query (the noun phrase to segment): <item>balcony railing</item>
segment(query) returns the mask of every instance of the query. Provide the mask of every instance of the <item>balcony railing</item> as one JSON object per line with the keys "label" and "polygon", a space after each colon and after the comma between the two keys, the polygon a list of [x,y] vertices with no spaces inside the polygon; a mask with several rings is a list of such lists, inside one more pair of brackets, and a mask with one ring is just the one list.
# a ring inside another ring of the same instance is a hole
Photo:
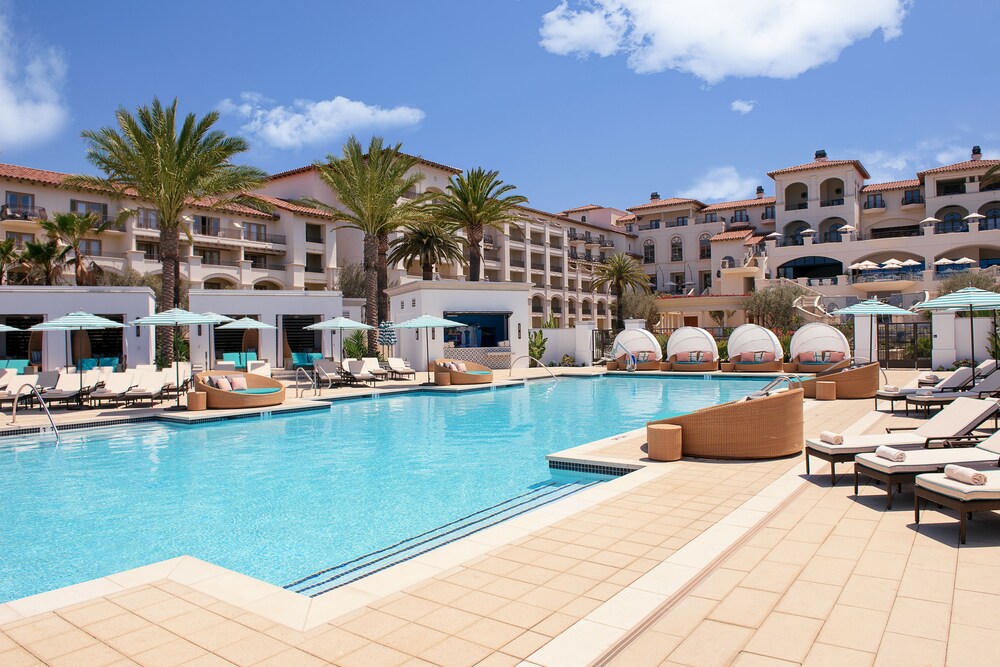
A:
{"label": "balcony railing", "polygon": [[668,221],[665,226],[667,228],[671,228],[684,226],[688,225],[688,218],[678,218],[672,221]]}
{"label": "balcony railing", "polygon": [[544,270],[545,266],[544,262],[532,262],[531,265],[532,270]]}
{"label": "balcony railing", "polygon": [[761,215],[762,220],[775,220],[775,213],[773,209],[768,210],[766,209]]}
{"label": "balcony railing", "polygon": [[7,205],[3,205],[0,209],[0,220],[32,220],[47,219],[47,214],[44,207],[11,207]]}
{"label": "balcony railing", "polygon": [[731,216],[730,221],[732,223],[750,223],[750,217],[746,213],[742,214]]}
{"label": "balcony railing", "polygon": [[615,248],[615,242],[610,239],[601,238],[599,241],[599,246],[602,248]]}
{"label": "balcony railing", "polygon": [[310,266],[307,265],[304,270],[307,273],[317,274],[321,274],[325,273],[324,267]]}
{"label": "balcony railing", "polygon": [[867,210],[876,209],[883,209],[886,207],[885,202],[882,198],[872,200],[868,200],[863,204],[863,208]]}
{"label": "balcony railing", "polygon": [[518,268],[524,268],[525,266],[525,261],[523,260],[511,259],[510,262],[510,266]]}
{"label": "balcony railing", "polygon": [[921,195],[912,195],[910,196],[904,196],[901,200],[901,205],[905,206],[910,205],[925,204],[925,198]]}
{"label": "balcony railing", "polygon": [[244,238],[242,230],[233,230],[210,227],[208,228],[195,228],[191,230],[194,235],[215,238],[223,238],[240,240]]}
{"label": "balcony railing", "polygon": [[550,272],[553,273],[563,273],[563,267],[560,265],[551,265],[550,268]]}
{"label": "balcony railing", "polygon": [[532,305],[531,309],[533,313],[542,313],[543,311],[543,307],[539,305]]}
{"label": "balcony railing", "polygon": [[286,265],[281,263],[263,262],[251,262],[251,269],[268,270],[286,270]]}
{"label": "balcony railing", "polygon": [[937,222],[934,226],[935,234],[955,233],[968,232],[968,223],[962,219],[957,221]]}
{"label": "balcony railing", "polygon": [[808,202],[803,202],[795,204],[796,203],[786,204],[785,210],[788,211],[801,210],[808,209]]}
{"label": "balcony railing", "polygon": [[836,206],[843,205],[845,200],[841,197],[820,202],[820,206],[823,207]]}
{"label": "balcony railing", "polygon": [[987,231],[1000,229],[1000,219],[990,218],[986,219],[980,220],[979,226],[979,230],[983,231]]}
{"label": "balcony railing", "polygon": [[137,229],[154,230],[159,230],[159,224],[158,220],[137,218],[133,226]]}
{"label": "balcony railing", "polygon": [[532,238],[531,237],[530,242],[531,245],[543,247],[544,245],[544,241],[540,239],[536,239]]}
{"label": "balcony railing", "polygon": [[249,241],[260,242],[275,244],[286,244],[286,236],[266,233],[253,232],[249,229],[245,229],[242,238]]}
{"label": "balcony railing", "polygon": [[214,266],[235,267],[239,267],[239,261],[201,257],[201,264],[204,266]]}
{"label": "balcony railing", "polygon": [[643,223],[638,223],[638,231],[644,231],[656,229],[660,228],[660,221],[653,221],[655,222]]}

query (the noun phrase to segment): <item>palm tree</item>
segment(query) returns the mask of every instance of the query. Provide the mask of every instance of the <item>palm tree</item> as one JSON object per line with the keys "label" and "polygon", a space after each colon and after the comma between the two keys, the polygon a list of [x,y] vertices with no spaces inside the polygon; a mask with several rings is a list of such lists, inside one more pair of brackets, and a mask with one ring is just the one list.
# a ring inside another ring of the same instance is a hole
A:
{"label": "palm tree", "polygon": [[47,241],[27,241],[20,261],[27,271],[26,281],[33,284],[40,284],[50,286],[58,284],[62,280],[63,267],[67,262],[66,258],[70,248],[61,245],[54,238]]}
{"label": "palm tree", "polygon": [[499,180],[499,172],[476,168],[452,178],[447,188],[447,193],[443,200],[432,207],[436,218],[464,230],[471,250],[468,279],[475,282],[480,279],[482,256],[481,244],[485,226],[502,229],[504,224],[516,222],[515,207],[528,202],[527,198],[521,195],[509,194],[517,187]]}
{"label": "palm tree", "polygon": [[386,235],[406,224],[420,219],[424,215],[423,204],[433,195],[423,194],[407,198],[422,178],[421,174],[409,173],[418,163],[418,159],[401,152],[401,143],[386,148],[381,137],[372,137],[367,153],[355,136],[351,136],[344,145],[341,158],[331,154],[327,156],[327,163],[316,163],[320,177],[334,193],[340,205],[331,205],[311,198],[302,201],[308,205],[326,211],[334,220],[363,232],[363,266],[365,274],[366,322],[375,329],[368,331],[368,346],[373,355],[377,350],[376,330],[379,323],[379,284],[378,238],[381,233]]}
{"label": "palm tree", "polygon": [[58,213],[50,220],[40,220],[39,223],[50,239],[55,240],[67,247],[72,258],[67,261],[74,266],[76,285],[92,284],[90,273],[86,263],[89,258],[84,248],[84,241],[99,237],[109,228],[124,221],[131,213],[126,208],[117,220],[103,220],[99,213],[89,212],[84,214],[74,213]]}
{"label": "palm tree", "polygon": [[3,284],[9,270],[20,263],[20,254],[18,250],[14,239],[6,239],[0,242],[0,285]]}
{"label": "palm tree", "polygon": [[610,288],[617,301],[616,324],[619,329],[624,329],[623,295],[627,289],[644,292],[649,292],[649,277],[637,262],[625,254],[617,254],[611,256],[607,261],[598,265],[593,271],[592,290],[597,291],[602,291]]}
{"label": "palm tree", "polygon": [[403,235],[394,241],[392,250],[388,255],[388,261],[393,263],[400,262],[405,266],[416,260],[421,265],[423,281],[433,281],[434,265],[450,262],[465,263],[462,239],[455,235],[453,228],[434,221],[421,221],[408,226]]}
{"label": "palm tree", "polygon": [[[122,107],[116,111],[117,127],[105,127],[96,131],[86,131],[81,134],[89,144],[87,159],[104,173],[104,177],[77,175],[65,180],[67,186],[100,189],[120,199],[133,198],[150,202],[158,214],[163,282],[159,307],[163,311],[178,304],[179,250],[182,212],[194,200],[209,201],[214,208],[238,203],[258,210],[269,211],[270,206],[248,192],[265,184],[266,174],[257,168],[233,164],[232,159],[250,149],[246,141],[212,129],[219,117],[218,112],[210,112],[200,119],[189,113],[178,130],[177,99],[166,107],[155,97],[151,105],[138,107],[134,115]],[[158,340],[161,355],[168,360],[173,358],[173,331],[165,328]]]}
{"label": "palm tree", "polygon": [[980,183],[979,185],[980,191],[983,191],[990,187],[1000,185],[1000,164],[996,164],[988,169],[980,179]]}

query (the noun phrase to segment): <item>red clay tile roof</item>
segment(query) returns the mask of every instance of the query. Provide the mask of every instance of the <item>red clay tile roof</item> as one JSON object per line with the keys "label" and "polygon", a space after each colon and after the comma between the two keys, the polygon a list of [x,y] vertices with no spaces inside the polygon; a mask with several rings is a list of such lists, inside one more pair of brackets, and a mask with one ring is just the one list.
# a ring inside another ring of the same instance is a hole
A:
{"label": "red clay tile roof", "polygon": [[833,167],[837,166],[852,165],[867,179],[870,175],[859,160],[821,160],[784,168],[768,172],[768,176],[772,178],[777,174],[781,174],[800,171],[804,171],[812,169]]}
{"label": "red clay tile roof", "polygon": [[713,236],[708,240],[711,242],[719,242],[745,240],[753,234],[753,229],[740,229],[738,230],[730,230],[718,233]]}
{"label": "red clay tile roof", "polygon": [[701,208],[705,206],[705,204],[695,199],[671,197],[665,199],[651,200],[650,202],[627,208],[628,211],[635,211],[658,207],[666,207],[686,204]]}
{"label": "red clay tile roof", "polygon": [[623,225],[628,222],[635,222],[635,213],[629,213],[628,215],[624,215],[619,218],[615,218],[615,225]]}
{"label": "red clay tile roof", "polygon": [[275,207],[308,216],[327,219],[333,219],[330,214],[320,209],[304,206],[285,200],[274,197],[258,194],[257,197]]}
{"label": "red clay tile roof", "polygon": [[706,206],[701,212],[708,212],[744,208],[755,206],[761,206],[774,205],[777,198],[773,197],[767,197],[717,203]]}
{"label": "red clay tile roof", "polygon": [[861,192],[877,192],[913,188],[919,187],[921,181],[917,179],[904,180],[891,182],[868,184],[861,188]]}
{"label": "red clay tile roof", "polygon": [[[414,155],[402,153],[408,157],[415,158],[419,163],[446,171],[448,171],[456,175],[462,173],[461,169],[428,160]],[[310,171],[316,168],[314,164],[304,166],[276,173],[269,176],[269,180],[276,180],[287,177]]]}
{"label": "red clay tile roof", "polygon": [[752,246],[761,243],[766,240],[766,236],[762,235],[753,235],[746,239],[744,243],[745,246]]}
{"label": "red clay tile roof", "polygon": [[945,172],[971,170],[981,168],[988,168],[1000,164],[1000,160],[994,159],[982,159],[978,160],[970,160],[962,162],[929,169],[917,173],[919,180],[923,180],[923,176],[927,174],[933,174]]}
{"label": "red clay tile roof", "polygon": [[601,209],[605,207],[593,204],[591,204],[581,206],[564,210],[562,212],[563,214],[575,212],[582,212],[590,210]]}

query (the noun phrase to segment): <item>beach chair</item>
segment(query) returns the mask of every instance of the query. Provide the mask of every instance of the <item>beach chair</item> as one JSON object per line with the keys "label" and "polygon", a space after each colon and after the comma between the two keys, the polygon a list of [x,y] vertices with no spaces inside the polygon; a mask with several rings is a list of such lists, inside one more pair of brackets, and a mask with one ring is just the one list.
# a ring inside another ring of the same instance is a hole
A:
{"label": "beach chair", "polygon": [[842,443],[825,442],[820,438],[806,438],[805,455],[806,473],[810,475],[810,457],[815,457],[831,463],[831,485],[836,482],[835,467],[837,463],[854,461],[855,455],[874,452],[879,446],[914,448],[944,445],[946,441],[954,442],[966,436],[997,412],[998,406],[995,401],[969,398],[961,398],[948,405],[920,426],[913,428],[887,428],[885,434],[852,435],[842,436]]}
{"label": "beach chair", "polygon": [[972,380],[973,370],[962,366],[948,377],[940,380],[931,387],[903,388],[896,388],[890,391],[883,387],[875,393],[875,409],[878,410],[878,400],[889,401],[893,410],[896,401],[904,401],[908,396],[912,396],[922,389],[930,389],[931,393],[952,392],[959,391],[967,387]]}
{"label": "beach chair", "polygon": [[[9,403],[13,404],[14,399],[22,387],[26,385],[35,386],[37,382],[37,375],[33,374],[19,374],[9,381],[6,390],[0,392],[0,407],[5,403]],[[18,400],[24,402],[29,402],[34,399],[31,394],[21,394]]]}
{"label": "beach chair", "polygon": [[92,405],[100,405],[101,401],[118,402],[123,401],[127,392],[134,386],[133,381],[136,375],[133,371],[125,371],[120,373],[115,372],[109,375],[105,380],[103,386],[90,392],[87,398]]}
{"label": "beach chair", "polygon": [[362,371],[367,372],[374,376],[378,380],[384,380],[388,378],[389,372],[381,367],[378,359],[374,357],[366,357],[362,359]]}
{"label": "beach chair", "polygon": [[1000,509],[1000,470],[994,469],[981,471],[986,480],[984,485],[969,484],[953,479],[943,472],[917,475],[915,482],[915,501],[914,505],[915,523],[919,526],[921,500],[929,501],[956,511],[959,516],[959,540],[962,545],[966,543],[967,521],[975,511],[991,511]]}
{"label": "beach chair", "polygon": [[5,389],[10,381],[17,375],[17,369],[0,369],[0,389]]}
{"label": "beach chair", "polygon": [[[993,359],[988,359],[978,364],[974,369],[976,378],[980,379],[992,374],[1000,367],[1000,362]],[[918,388],[937,387],[943,380],[935,374],[929,374],[920,377],[918,380]],[[971,372],[973,369],[966,367],[959,367],[952,375],[966,369]],[[971,374],[966,374],[964,377],[968,378],[965,383],[966,385],[971,378]]]}
{"label": "beach chair", "polygon": [[75,375],[75,371],[63,370],[57,371],[45,371],[35,374],[37,379],[34,384],[42,390],[54,389],[60,377],[64,375]]}
{"label": "beach chair", "polygon": [[343,380],[340,370],[340,362],[319,359],[313,361],[313,366],[316,384],[318,385],[325,383],[327,388],[332,388],[336,385],[342,384]]}
{"label": "beach chair", "polygon": [[162,400],[164,388],[167,383],[164,373],[160,371],[143,373],[141,377],[136,383],[136,385],[125,393],[123,398],[127,406],[132,403],[148,400],[151,408],[156,400]]}
{"label": "beach chair", "polygon": [[390,373],[400,379],[405,379],[410,376],[416,377],[416,371],[413,369],[407,366],[403,360],[399,358],[390,358],[387,359],[387,363]]}
{"label": "beach chair", "polygon": [[347,360],[346,375],[354,382],[368,382],[374,387],[377,377],[364,369],[364,360]]}

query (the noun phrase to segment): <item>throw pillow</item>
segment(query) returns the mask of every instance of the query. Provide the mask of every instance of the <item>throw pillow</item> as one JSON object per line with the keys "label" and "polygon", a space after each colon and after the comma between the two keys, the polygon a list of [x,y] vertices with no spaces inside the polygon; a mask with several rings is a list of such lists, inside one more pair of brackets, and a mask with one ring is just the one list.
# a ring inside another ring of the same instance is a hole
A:
{"label": "throw pillow", "polygon": [[699,361],[699,353],[697,352],[689,352],[688,355],[688,361],[691,362],[695,362]]}
{"label": "throw pillow", "polygon": [[218,389],[225,391],[231,391],[233,387],[229,381],[226,377],[221,376],[215,379],[215,384]]}
{"label": "throw pillow", "polygon": [[247,380],[245,376],[230,376],[228,378],[233,390],[244,390],[248,389],[248,385]]}
{"label": "throw pillow", "polygon": [[764,361],[765,352],[761,351],[753,352],[753,361],[759,363]]}
{"label": "throw pillow", "polygon": [[459,372],[467,372],[467,367],[465,363],[463,362],[456,362],[455,367],[456,365],[456,370]]}

